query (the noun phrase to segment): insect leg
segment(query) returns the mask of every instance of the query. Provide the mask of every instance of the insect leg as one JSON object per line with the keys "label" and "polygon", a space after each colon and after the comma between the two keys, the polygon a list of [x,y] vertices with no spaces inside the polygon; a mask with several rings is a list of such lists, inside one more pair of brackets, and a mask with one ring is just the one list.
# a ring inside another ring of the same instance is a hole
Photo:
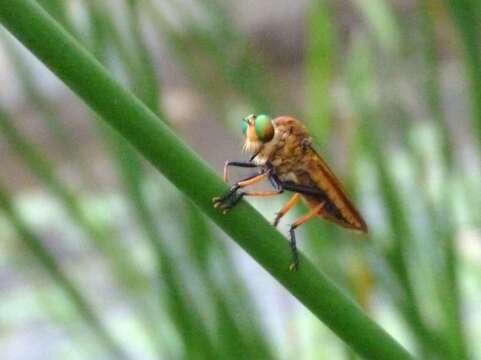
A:
{"label": "insect leg", "polygon": [[299,193],[295,193],[281,210],[277,213],[275,218],[272,224],[276,227],[278,224],[281,218],[291,209],[300,201],[300,197]]}
{"label": "insect leg", "polygon": [[224,167],[224,181],[227,182],[228,182],[228,167],[231,166],[247,168],[252,168],[257,167],[259,166],[255,164],[250,162],[246,162],[230,161],[226,161]]}
{"label": "insect leg", "polygon": [[318,196],[322,197],[326,197],[326,196],[325,192],[317,188],[308,186],[300,185],[290,182],[280,182],[279,185],[285,190],[291,191],[306,195]]}
{"label": "insect leg", "polygon": [[[213,198],[214,207],[223,209],[225,213],[238,203],[246,193],[245,192],[237,193],[237,190],[244,187],[252,185],[261,181],[268,177],[270,172],[269,170],[262,173],[252,176],[240,181],[233,185],[231,187],[225,194],[220,197]],[[279,194],[279,190],[275,192]]]}
{"label": "insect leg", "polygon": [[290,237],[289,240],[293,261],[290,265],[289,268],[290,271],[297,271],[299,265],[298,252],[296,244],[295,229],[307,222],[318,215],[322,210],[325,205],[325,202],[321,202],[314,207],[306,214],[301,217],[292,224],[289,230]]}
{"label": "insect leg", "polygon": [[265,191],[247,192],[241,192],[242,196],[256,196],[265,197],[270,196],[279,195],[284,191],[282,190],[274,190],[272,191]]}
{"label": "insect leg", "polygon": [[[215,197],[212,202],[216,202],[227,198],[234,194],[241,186],[240,184],[245,184],[245,182],[247,182],[257,178],[261,175],[264,175],[262,174],[254,174],[247,177],[232,185],[228,191],[223,195],[220,197]],[[257,182],[256,180],[254,183]],[[259,181],[263,179],[258,180]]]}
{"label": "insect leg", "polygon": [[269,181],[274,188],[278,190],[283,189],[284,189],[278,177],[275,173],[271,166],[267,168],[270,169],[271,173],[270,171]]}
{"label": "insect leg", "polygon": [[239,188],[241,188],[252,185],[261,181],[265,179],[269,176],[270,171],[266,171],[254,177],[239,181],[237,184]]}
{"label": "insect leg", "polygon": [[266,191],[244,192],[239,192],[229,198],[228,201],[224,201],[223,203],[215,207],[219,207],[224,210],[224,213],[228,212],[231,208],[237,204],[244,196],[257,196],[262,197],[273,196],[281,194],[284,190],[275,190],[273,191]]}

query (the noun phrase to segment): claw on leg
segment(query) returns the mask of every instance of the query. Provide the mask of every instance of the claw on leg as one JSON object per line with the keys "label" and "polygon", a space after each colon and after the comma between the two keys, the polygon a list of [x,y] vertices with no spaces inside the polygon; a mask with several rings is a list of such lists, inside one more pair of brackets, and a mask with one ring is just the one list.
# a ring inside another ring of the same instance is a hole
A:
{"label": "claw on leg", "polygon": [[221,202],[221,198],[219,197],[215,197],[213,198],[212,199],[212,200],[214,208],[218,208],[219,207]]}
{"label": "claw on leg", "polygon": [[277,215],[276,216],[273,221],[272,224],[275,227],[277,227],[281,217],[279,212],[275,214]]}
{"label": "claw on leg", "polygon": [[225,194],[220,197],[216,197],[212,199],[215,208],[219,208],[222,209],[224,214],[226,213],[240,201],[244,195],[257,196],[266,196],[277,195],[282,192],[282,190],[270,191],[246,192],[242,192],[238,193],[237,191],[242,188],[255,184],[264,179],[268,177],[270,172],[266,170],[266,172],[256,175],[247,178],[233,185]]}
{"label": "claw on leg", "polygon": [[269,176],[269,172],[267,171],[260,174],[255,175],[238,182],[231,187],[225,194],[220,197],[213,198],[214,207],[222,209],[224,213],[228,212],[246,193],[236,193],[241,188],[255,184]]}
{"label": "claw on leg", "polygon": [[223,210],[221,211],[225,214],[229,211],[240,201],[244,194],[245,193],[238,193],[234,190],[235,191],[230,191],[225,195],[220,197],[216,197],[212,199],[214,207]]}
{"label": "claw on leg", "polygon": [[291,263],[289,266],[289,271],[294,272],[296,272],[297,271],[299,266],[298,262],[296,263]]}

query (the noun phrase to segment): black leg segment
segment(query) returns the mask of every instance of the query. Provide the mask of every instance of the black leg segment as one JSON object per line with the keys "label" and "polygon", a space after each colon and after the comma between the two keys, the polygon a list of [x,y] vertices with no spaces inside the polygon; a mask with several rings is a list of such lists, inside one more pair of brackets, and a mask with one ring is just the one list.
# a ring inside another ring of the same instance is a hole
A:
{"label": "black leg segment", "polygon": [[249,162],[230,161],[227,161],[225,165],[226,166],[230,166],[246,168],[252,168],[259,167],[259,165]]}
{"label": "black leg segment", "polygon": [[296,226],[293,225],[289,230],[289,242],[292,255],[292,262],[289,267],[289,270],[293,272],[297,271],[299,266],[298,252],[296,243],[295,230]]}
{"label": "black leg segment", "polygon": [[326,193],[318,188],[314,187],[307,186],[295,184],[291,182],[280,182],[280,186],[285,190],[296,192],[305,195],[309,195],[314,196],[320,198],[320,200],[323,200],[327,198]]}

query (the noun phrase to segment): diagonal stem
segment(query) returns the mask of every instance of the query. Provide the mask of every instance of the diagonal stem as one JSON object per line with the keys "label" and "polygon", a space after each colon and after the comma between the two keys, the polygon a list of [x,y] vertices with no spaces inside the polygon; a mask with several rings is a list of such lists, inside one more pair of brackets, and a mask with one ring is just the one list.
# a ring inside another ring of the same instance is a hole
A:
{"label": "diagonal stem", "polygon": [[290,254],[284,238],[250,206],[243,201],[229,216],[223,216],[212,207],[211,198],[226,190],[226,186],[213,171],[142,103],[110,76],[105,69],[35,2],[30,0],[1,0],[0,5],[0,22],[41,60],[111,126],[123,136],[148,160],[200,208],[302,303],[360,355],[370,359],[410,359],[410,355],[389,335],[370,319],[308,260],[300,254],[301,268],[294,274],[287,271]]}

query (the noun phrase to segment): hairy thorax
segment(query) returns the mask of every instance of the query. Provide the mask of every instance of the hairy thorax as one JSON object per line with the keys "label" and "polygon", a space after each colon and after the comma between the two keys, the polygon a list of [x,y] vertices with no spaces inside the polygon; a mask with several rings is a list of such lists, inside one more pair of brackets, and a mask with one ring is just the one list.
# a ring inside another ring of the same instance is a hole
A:
{"label": "hairy thorax", "polygon": [[310,146],[311,140],[306,129],[300,122],[293,118],[289,117],[279,117],[273,120],[275,130],[275,134],[273,139],[269,142],[263,145],[254,160],[257,164],[262,165],[271,164],[276,175],[283,181],[292,181],[298,183],[303,183],[299,177],[303,177],[307,169],[303,168],[303,159],[306,155]]}

